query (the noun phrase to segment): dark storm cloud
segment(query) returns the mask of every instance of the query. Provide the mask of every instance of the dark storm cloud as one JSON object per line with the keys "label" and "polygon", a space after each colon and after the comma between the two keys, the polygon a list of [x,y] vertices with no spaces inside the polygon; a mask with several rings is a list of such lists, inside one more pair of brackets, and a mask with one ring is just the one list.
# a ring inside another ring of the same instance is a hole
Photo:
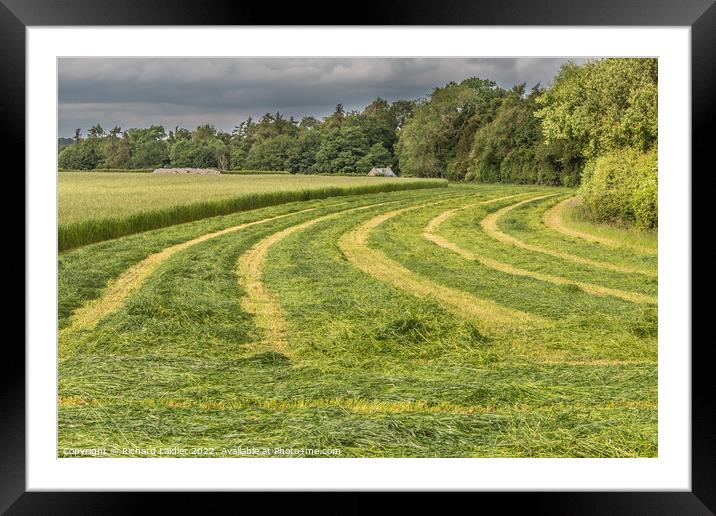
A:
{"label": "dark storm cloud", "polygon": [[59,60],[59,133],[64,136],[70,136],[76,127],[86,128],[98,122],[106,127],[119,125],[125,128],[155,124],[190,127],[209,122],[227,131],[248,115],[256,117],[266,112],[277,110],[298,117],[306,115],[325,116],[340,102],[348,109],[360,109],[378,96],[390,101],[424,97],[436,86],[474,76],[491,79],[505,88],[524,81],[529,87],[537,83],[548,84],[566,58],[502,58],[498,59],[436,58],[415,59],[393,58],[143,58],[64,58]]}

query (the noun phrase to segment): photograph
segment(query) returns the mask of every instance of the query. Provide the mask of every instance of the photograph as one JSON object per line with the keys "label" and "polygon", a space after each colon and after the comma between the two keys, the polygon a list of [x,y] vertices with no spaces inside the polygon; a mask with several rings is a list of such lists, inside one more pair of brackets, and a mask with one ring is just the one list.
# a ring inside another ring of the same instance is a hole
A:
{"label": "photograph", "polygon": [[25,346],[6,346],[1,408],[0,514],[130,514],[146,512],[156,492],[171,510],[204,510],[210,494],[240,502],[255,494],[344,495],[337,512],[361,514],[375,509],[364,493],[458,493],[540,515],[716,515],[714,416],[716,410],[708,340],[696,338],[693,251],[698,206],[693,171],[711,167],[716,67],[716,0],[663,0],[646,9],[639,0],[549,0],[546,5],[525,0],[455,0],[448,5],[400,0],[358,10],[342,19],[304,5],[279,9],[265,4],[140,2],[0,0],[0,68],[4,73],[0,133],[8,153],[22,164],[7,167],[8,177],[25,183],[8,193],[25,196]]}
{"label": "photograph", "polygon": [[57,56],[57,259],[57,332],[56,353],[57,458],[252,458],[659,458],[659,177],[659,56],[470,57],[300,56],[269,57],[129,56]]}

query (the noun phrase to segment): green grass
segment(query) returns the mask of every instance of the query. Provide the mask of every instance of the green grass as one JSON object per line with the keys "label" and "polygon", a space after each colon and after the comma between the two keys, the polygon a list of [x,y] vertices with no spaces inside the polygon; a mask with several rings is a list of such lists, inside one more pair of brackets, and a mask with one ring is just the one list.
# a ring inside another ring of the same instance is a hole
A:
{"label": "green grass", "polygon": [[568,227],[609,240],[626,247],[631,246],[636,246],[646,248],[656,253],[658,246],[658,232],[655,230],[641,230],[633,226],[599,223],[590,220],[585,208],[581,204],[577,203],[567,207],[562,213],[563,221]]}
{"label": "green grass", "polygon": [[290,175],[291,173],[287,171],[263,170],[224,170],[220,173],[228,175]]}
{"label": "green grass", "polygon": [[441,187],[448,185],[445,181],[404,178],[342,177],[266,175],[229,175],[211,176],[189,175],[156,175],[116,173],[66,172],[59,174],[58,213],[58,249],[62,251],[76,247],[149,230],[204,218],[291,202],[347,195]]}
{"label": "green grass", "polygon": [[[422,229],[432,217],[453,206],[448,204],[413,213],[409,212],[390,221],[373,233],[370,243],[411,270],[453,288],[463,290],[511,308],[520,309],[551,320],[554,327],[522,333],[509,333],[506,337],[515,354],[523,354],[525,359],[596,360],[654,360],[656,356],[655,339],[643,338],[651,329],[635,330],[638,321],[655,323],[657,307],[628,302],[615,297],[590,295],[576,287],[556,285],[535,279],[503,273],[458,256],[422,238]],[[480,231],[479,221],[484,215],[514,201],[507,200],[480,210],[469,210],[449,221],[441,229],[441,233],[460,245],[512,265],[553,275],[634,291],[656,294],[656,285],[647,284],[639,274],[628,275],[601,270],[579,272],[571,263],[513,248],[490,239]],[[466,203],[460,200],[454,206]]]}
{"label": "green grass", "polygon": [[[658,286],[656,278],[638,274],[618,272],[589,267],[549,255],[525,250],[496,240],[485,234],[480,227],[480,222],[487,214],[513,202],[507,199],[503,203],[461,211],[442,227],[442,234],[451,240],[495,259],[529,270],[548,273],[578,281],[597,284],[607,287],[656,295]],[[539,201],[527,204],[508,213],[498,224],[500,229],[527,242],[575,255],[579,255],[605,262],[630,265],[639,264],[656,268],[655,257],[643,256],[635,256],[629,251],[606,248],[580,240],[563,238],[533,221],[540,218],[542,213],[556,201],[547,202]]]}
{"label": "green grass", "polygon": [[[503,273],[467,260],[422,238],[422,228],[441,211],[481,200],[520,193],[539,195],[546,189],[537,187],[452,185],[446,189],[381,193],[295,203],[199,220],[74,249],[59,256],[60,326],[69,327],[71,311],[102,294],[102,286],[151,253],[209,232],[311,207],[315,209],[213,238],[173,255],[140,285],[117,311],[104,318],[96,328],[79,332],[59,358],[59,456],[68,448],[108,448],[110,456],[142,456],[123,447],[207,447],[209,456],[227,457],[235,447],[266,447],[276,457],[275,447],[341,449],[341,457],[648,457],[657,456],[657,414],[656,307]],[[436,202],[440,204],[407,211],[376,227],[367,243],[419,277],[548,319],[550,324],[541,328],[485,330],[480,321],[467,319],[431,298],[420,298],[362,272],[345,259],[338,245],[340,237],[373,217],[396,209]],[[462,211],[439,228],[440,234],[463,246],[515,265],[635,291],[655,292],[656,285],[643,284],[643,276],[588,268],[508,246],[482,233],[479,222],[484,215],[519,200],[513,199]],[[238,259],[262,239],[298,223],[361,206],[373,207],[347,212],[294,233],[270,247],[261,280],[275,298],[290,330],[291,357],[260,346],[262,332],[241,305],[245,294],[235,272]],[[551,231],[535,222],[552,203],[531,203],[509,214],[517,223],[503,223],[502,229],[546,244]],[[630,262],[641,258],[620,250],[600,250],[599,259]],[[569,253],[587,252],[578,239],[561,238],[559,247]]]}

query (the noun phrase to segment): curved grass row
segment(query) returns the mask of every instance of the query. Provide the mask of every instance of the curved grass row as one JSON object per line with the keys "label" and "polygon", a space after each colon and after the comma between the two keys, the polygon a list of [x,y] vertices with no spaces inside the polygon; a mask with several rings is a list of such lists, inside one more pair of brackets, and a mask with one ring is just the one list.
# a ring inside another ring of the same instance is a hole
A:
{"label": "curved grass row", "polygon": [[407,291],[419,297],[432,297],[464,317],[472,320],[481,328],[536,326],[547,323],[543,318],[518,310],[506,308],[495,302],[433,282],[428,277],[416,275],[391,259],[381,252],[371,248],[367,244],[368,237],[372,230],[394,217],[409,211],[422,208],[426,205],[391,210],[370,219],[354,230],[346,234],[340,241],[339,246],[343,253],[354,266],[373,277]]}
{"label": "curved grass row", "polygon": [[100,297],[90,300],[73,312],[68,326],[59,330],[59,349],[61,355],[67,341],[73,337],[79,331],[91,329],[103,318],[119,308],[130,294],[135,290],[163,263],[177,253],[208,240],[251,227],[257,224],[269,223],[293,215],[312,211],[317,208],[307,208],[307,209],[248,222],[201,235],[193,239],[172,245],[150,255],[127,269],[118,277],[111,280]]}
{"label": "curved grass row", "polygon": [[[248,222],[273,219],[197,242],[166,258],[115,310],[76,339],[75,352],[60,357],[58,448],[103,446],[196,446],[216,449],[211,456],[228,457],[220,450],[237,446],[340,448],[342,457],[648,457],[657,455],[656,339],[650,327],[630,324],[641,309],[636,304],[492,270],[423,239],[423,227],[445,210],[502,197],[511,198],[461,211],[439,229],[462,246],[493,244],[493,255],[512,263],[513,256],[534,254],[481,235],[479,221],[486,213],[515,202],[515,195],[537,195],[539,188],[461,187],[350,198],[331,205],[318,201],[199,221],[84,247],[62,255],[60,275],[81,276],[83,262],[98,267],[84,272],[104,279],[167,247]],[[366,225],[371,226],[364,242],[410,272],[456,291],[485,295],[494,301],[555,322],[542,328],[484,327],[428,296],[421,299],[401,286],[375,278],[372,257],[358,267],[341,250],[340,241]],[[267,336],[267,327],[245,305],[249,289],[236,276],[236,264],[262,245],[269,242],[253,275],[279,309],[289,351],[255,345]],[[617,283],[625,281],[623,272],[585,271],[593,281],[604,275]],[[552,274],[566,264],[542,255],[541,265]],[[96,296],[96,289],[73,293],[73,297]],[[134,248],[120,258],[123,246]]]}
{"label": "curved grass row", "polygon": [[[611,236],[608,245],[603,237],[589,238],[587,233],[571,234],[564,233],[561,229],[568,226],[561,225],[559,230],[549,224],[554,223],[555,209],[559,214],[560,221],[566,220],[570,205],[564,203],[570,201],[571,197],[565,201],[560,198],[548,199],[520,206],[506,214],[499,221],[500,229],[525,243],[554,251],[562,252],[568,249],[570,254],[596,261],[609,263],[628,270],[647,273],[652,276],[656,276],[658,260],[654,250],[643,247],[640,242],[644,239],[650,240],[652,236],[643,231],[633,230],[624,230],[604,225],[596,226],[590,225],[596,231],[608,232]],[[633,234],[638,231],[638,235]]]}
{"label": "curved grass row", "polygon": [[284,204],[262,209],[208,218],[84,246],[61,254],[58,259],[58,316],[60,329],[70,326],[72,315],[86,305],[106,295],[114,284],[152,255],[166,256],[167,250],[183,246],[190,242],[198,243],[211,234],[218,236],[221,232],[234,227],[253,225],[269,219],[278,219],[303,212],[330,210],[336,206],[386,201],[407,195],[413,198],[431,197],[436,194],[430,191],[413,192],[404,193],[398,192],[343,197],[333,202],[322,200],[304,201]]}
{"label": "curved grass row", "polygon": [[328,221],[342,215],[358,210],[362,210],[381,205],[386,203],[377,203],[346,209],[338,212],[314,218],[272,234],[259,242],[248,251],[242,255],[238,262],[236,271],[242,286],[246,293],[242,302],[243,309],[253,316],[258,326],[262,329],[268,349],[290,356],[293,355],[287,343],[288,333],[280,307],[272,294],[267,291],[261,280],[262,270],[270,248],[288,236],[301,231],[316,224]]}
{"label": "curved grass row", "polygon": [[551,256],[596,268],[601,268],[619,272],[632,273],[638,273],[648,275],[656,275],[653,271],[638,267],[632,267],[594,259],[579,255],[568,253],[562,250],[550,248],[525,242],[509,233],[502,230],[500,226],[501,219],[507,216],[507,214],[515,209],[528,204],[553,197],[555,194],[531,198],[500,209],[484,218],[481,222],[481,226],[486,233],[495,239],[533,252],[546,254]]}
{"label": "curved grass row", "polygon": [[440,225],[453,216],[459,211],[473,207],[474,204],[448,210],[436,216],[425,227],[423,233],[424,238],[469,260],[475,260],[488,267],[513,275],[529,277],[558,285],[573,285],[590,294],[599,295],[609,295],[637,303],[649,303],[656,304],[656,297],[605,287],[599,285],[571,280],[558,276],[535,271],[528,271],[463,248],[441,236],[437,233]]}
{"label": "curved grass row", "polygon": [[179,205],[144,211],[120,217],[107,217],[58,224],[58,250],[63,251],[84,245],[103,241],[145,231],[215,216],[256,209],[292,202],[323,199],[331,197],[447,187],[447,180],[421,180],[408,182],[401,181],[345,186],[339,186],[256,193],[250,193],[234,197]]}
{"label": "curved grass row", "polygon": [[[606,246],[620,248],[630,248],[640,253],[654,255],[658,252],[654,245],[642,245],[638,242],[633,242],[619,234],[619,229],[605,225],[598,225],[585,220],[579,221],[575,220],[580,203],[580,197],[576,196],[563,200],[543,213],[543,223],[554,230],[571,237],[601,244]],[[641,231],[629,230],[632,239],[636,236],[643,241],[645,233]],[[650,244],[655,242],[654,235],[647,233]]]}
{"label": "curved grass row", "polygon": [[[600,253],[590,254],[589,249],[597,244],[576,241],[567,238],[550,241],[550,234],[555,233],[538,222],[547,203],[524,204],[510,211],[508,215],[499,219],[499,228],[502,233],[516,236],[522,241],[540,250],[533,250],[514,245],[509,241],[502,241],[494,238],[482,229],[484,220],[496,212],[496,207],[485,207],[477,206],[458,212],[441,226],[441,235],[459,246],[490,258],[531,272],[551,274],[576,282],[599,285],[610,288],[655,296],[658,289],[658,280],[655,268],[636,260],[627,259],[620,250],[607,248]],[[643,270],[650,274],[641,274],[605,267],[596,267],[551,254],[551,251],[577,257],[585,256],[588,260]],[[415,228],[416,233],[423,228]],[[509,206],[506,202],[502,208]]]}
{"label": "curved grass row", "polygon": [[[445,211],[444,207],[435,207],[409,216],[397,217],[370,234],[369,243],[409,270],[448,287],[484,297],[507,307],[525,311],[553,321],[553,328],[510,334],[509,339],[515,355],[531,356],[540,360],[599,363],[656,361],[656,307],[649,304],[640,304],[610,295],[595,295],[572,284],[556,284],[533,277],[513,274],[514,271],[491,267],[477,261],[469,261],[452,251],[436,246],[422,236],[423,229],[431,220]],[[514,262],[524,269],[534,260],[523,250],[511,248],[506,243],[493,250],[492,238],[481,233],[479,222],[482,217],[470,218],[471,226],[461,226],[470,209],[459,212],[463,218],[447,218],[441,232],[472,253],[486,254],[496,262],[514,267]],[[640,285],[640,281],[624,284],[623,273],[610,273],[602,270],[587,276],[597,288],[608,279],[606,283],[631,289]],[[542,262],[533,263],[531,270],[557,277],[565,276],[564,263],[543,258]],[[463,203],[455,203],[455,207],[462,207]]]}

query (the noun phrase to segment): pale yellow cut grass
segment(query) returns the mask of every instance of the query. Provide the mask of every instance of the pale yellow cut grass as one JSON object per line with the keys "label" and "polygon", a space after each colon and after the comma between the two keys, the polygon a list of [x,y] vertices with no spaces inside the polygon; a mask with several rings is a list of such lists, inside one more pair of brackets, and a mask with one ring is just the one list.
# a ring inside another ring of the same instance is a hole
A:
{"label": "pale yellow cut grass", "polygon": [[[552,403],[544,405],[516,404],[507,406],[501,405],[490,405],[478,406],[460,405],[445,401],[431,402],[420,400],[384,400],[353,398],[331,398],[280,400],[271,399],[237,400],[224,400],[156,399],[143,399],[127,401],[109,398],[105,399],[95,398],[90,399],[75,396],[71,397],[59,397],[58,404],[62,407],[104,406],[116,404],[125,405],[129,404],[150,407],[163,407],[181,409],[222,410],[239,410],[257,408],[268,410],[283,411],[307,409],[339,408],[359,414],[404,413],[487,414],[505,410],[519,412],[523,411],[589,409],[595,406],[588,404],[572,403],[568,404]],[[621,408],[648,409],[657,406],[654,402],[638,400],[621,400],[601,403],[599,408]]]}
{"label": "pale yellow cut grass", "polygon": [[641,268],[631,267],[592,260],[588,258],[567,253],[534,245],[524,242],[512,236],[501,231],[498,227],[498,221],[510,211],[524,204],[534,201],[554,196],[559,194],[551,194],[531,198],[511,205],[496,211],[490,214],[481,221],[481,226],[486,233],[497,240],[506,243],[531,251],[545,254],[576,263],[590,266],[596,268],[628,273],[637,273],[652,276],[657,276],[654,271]]}
{"label": "pale yellow cut grass", "polygon": [[254,321],[264,334],[263,346],[290,357],[293,355],[287,343],[288,328],[282,310],[275,296],[269,292],[261,280],[262,271],[271,247],[287,237],[321,222],[327,221],[348,213],[382,205],[387,203],[376,203],[322,216],[277,232],[262,240],[241,256],[238,262],[236,272],[239,278],[239,282],[246,293],[241,303],[243,309],[254,316]]}
{"label": "pale yellow cut grass", "polygon": [[644,254],[656,254],[657,250],[627,242],[621,242],[602,236],[582,231],[569,226],[564,221],[563,214],[565,210],[575,205],[578,201],[578,197],[575,196],[562,201],[546,211],[543,216],[543,221],[547,227],[559,232],[568,236],[602,244],[614,248],[627,247]]}
{"label": "pale yellow cut grass", "polygon": [[506,328],[543,326],[549,324],[545,319],[526,312],[508,308],[486,299],[436,283],[414,273],[388,257],[381,251],[368,247],[367,240],[372,230],[389,219],[407,211],[418,209],[436,204],[430,203],[395,210],[373,217],[342,237],[339,242],[339,247],[347,259],[357,268],[381,281],[421,298],[433,297],[448,308],[465,318],[469,319],[488,329],[499,330]]}
{"label": "pale yellow cut grass", "polygon": [[556,365],[579,366],[611,366],[634,365],[652,365],[656,364],[656,360],[623,360],[601,359],[593,359],[591,360],[544,360],[537,362],[542,365]]}
{"label": "pale yellow cut grass", "polygon": [[441,224],[460,211],[473,207],[481,203],[474,203],[464,206],[448,210],[433,218],[424,229],[423,237],[443,248],[447,249],[468,260],[476,261],[485,266],[507,274],[533,278],[538,280],[560,285],[575,285],[587,293],[602,296],[612,296],[636,303],[657,303],[657,297],[615,289],[588,283],[574,281],[561,277],[543,273],[530,271],[507,264],[491,258],[465,249],[436,233]]}
{"label": "pale yellow cut grass", "polygon": [[128,269],[119,277],[109,282],[101,296],[88,302],[73,312],[68,326],[59,331],[60,353],[61,355],[68,337],[79,331],[92,329],[105,317],[120,308],[129,295],[135,290],[164,262],[177,253],[202,242],[256,225],[266,223],[302,213],[313,211],[317,208],[311,208],[246,223],[205,234],[195,238],[166,248],[150,255]]}

